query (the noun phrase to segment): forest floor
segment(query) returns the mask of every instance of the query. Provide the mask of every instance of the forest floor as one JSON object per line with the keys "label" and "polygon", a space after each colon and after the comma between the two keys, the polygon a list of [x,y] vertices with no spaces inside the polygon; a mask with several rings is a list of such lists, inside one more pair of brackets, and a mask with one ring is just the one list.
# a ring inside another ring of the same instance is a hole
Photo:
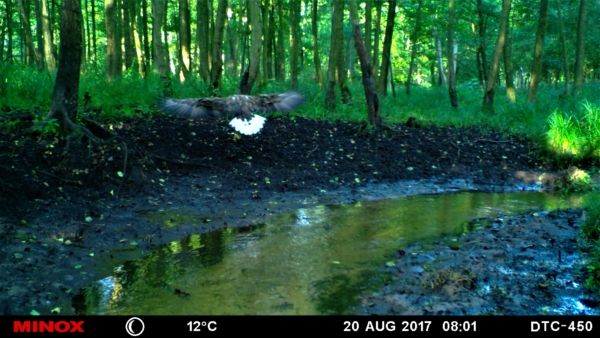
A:
{"label": "forest floor", "polygon": [[[52,312],[73,313],[70,302],[79,289],[98,279],[96,256],[133,246],[148,251],[192,231],[203,231],[230,226],[247,226],[269,214],[290,210],[307,203],[339,203],[391,195],[430,193],[455,189],[512,189],[519,184],[534,184],[543,171],[557,171],[543,162],[539,147],[526,140],[471,128],[466,129],[400,125],[377,133],[352,123],[315,121],[298,118],[271,118],[261,133],[252,137],[235,135],[224,121],[191,121],[160,117],[153,119],[139,119],[105,126],[118,136],[105,144],[82,147],[45,141],[27,131],[27,122],[23,122],[22,132],[0,130],[0,249],[0,314],[26,314],[35,311],[43,314]],[[138,213],[173,207],[188,209],[207,216],[203,225],[185,225],[169,229],[138,217]],[[380,299],[365,302],[364,313],[394,313],[396,308],[383,305]],[[538,236],[536,228],[523,224],[519,236]],[[577,230],[573,228],[566,243],[575,251]],[[579,217],[579,213],[556,216],[565,221]],[[513,250],[507,250],[504,255],[517,255]]]}

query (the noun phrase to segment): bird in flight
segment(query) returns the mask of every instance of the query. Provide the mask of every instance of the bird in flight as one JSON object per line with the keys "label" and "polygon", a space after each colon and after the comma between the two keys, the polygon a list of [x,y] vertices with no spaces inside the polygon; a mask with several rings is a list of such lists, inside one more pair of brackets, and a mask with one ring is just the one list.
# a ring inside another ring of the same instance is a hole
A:
{"label": "bird in flight", "polygon": [[304,98],[301,94],[292,91],[284,93],[256,95],[234,95],[226,97],[215,97],[180,99],[166,99],[163,104],[163,109],[167,112],[182,118],[197,119],[217,119],[224,118],[231,119],[229,125],[241,134],[248,135],[252,135],[258,133],[263,128],[266,118],[257,113],[284,112],[289,112],[304,102]]}

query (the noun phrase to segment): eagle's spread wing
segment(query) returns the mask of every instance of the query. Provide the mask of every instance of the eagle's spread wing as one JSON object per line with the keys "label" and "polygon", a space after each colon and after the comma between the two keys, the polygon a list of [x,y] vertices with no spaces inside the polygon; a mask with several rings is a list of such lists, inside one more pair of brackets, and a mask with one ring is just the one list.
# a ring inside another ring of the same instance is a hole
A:
{"label": "eagle's spread wing", "polygon": [[300,94],[296,92],[288,92],[279,94],[267,94],[254,96],[248,95],[234,95],[223,98],[177,99],[166,99],[163,106],[164,110],[177,116],[184,118],[219,118],[223,117],[231,119],[230,125],[240,132],[249,135],[259,132],[265,122],[265,118],[255,115],[257,113],[282,112],[286,112],[290,111],[304,102],[304,97]]}

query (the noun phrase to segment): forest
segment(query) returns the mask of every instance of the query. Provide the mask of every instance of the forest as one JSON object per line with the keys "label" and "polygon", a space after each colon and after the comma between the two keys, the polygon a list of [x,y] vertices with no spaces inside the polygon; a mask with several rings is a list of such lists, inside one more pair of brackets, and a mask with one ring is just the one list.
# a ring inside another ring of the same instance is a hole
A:
{"label": "forest", "polygon": [[[132,245],[147,251],[177,240],[196,249],[186,234],[258,225],[265,216],[300,208],[299,200],[338,204],[379,196],[383,198],[454,191],[459,179],[459,191],[506,192],[526,189],[581,197],[564,211],[550,211],[541,222],[551,228],[561,220],[572,226],[572,233],[582,244],[578,281],[587,288],[581,302],[597,313],[600,302],[600,200],[595,193],[600,183],[600,30],[600,3],[586,0],[160,0],[0,0],[0,239],[3,253],[0,264],[12,276],[0,284],[0,314],[94,313],[90,305],[75,307],[75,293],[101,275],[94,267],[94,255]],[[339,307],[318,313],[396,313],[383,297],[369,298],[371,309]],[[462,291],[476,286],[475,271],[432,276]],[[45,258],[58,266],[45,283],[22,268]],[[494,314],[548,314],[515,302],[503,308],[493,294]],[[266,116],[251,136],[234,125],[254,114]],[[540,230],[559,237],[559,230],[531,229],[520,235],[539,246]],[[538,216],[524,215],[506,222],[537,224]],[[404,314],[432,313],[414,302]],[[193,217],[186,214],[165,216],[174,207],[193,211]],[[12,285],[22,283],[36,294],[34,298]],[[467,305],[449,314],[470,314]],[[559,247],[559,260],[573,247]],[[403,182],[418,182],[418,187],[404,188]],[[57,287],[51,282],[72,276]],[[558,284],[545,287],[550,295]],[[448,289],[431,287],[427,293]],[[175,287],[175,296],[187,293]],[[387,186],[401,185],[392,193]]]}

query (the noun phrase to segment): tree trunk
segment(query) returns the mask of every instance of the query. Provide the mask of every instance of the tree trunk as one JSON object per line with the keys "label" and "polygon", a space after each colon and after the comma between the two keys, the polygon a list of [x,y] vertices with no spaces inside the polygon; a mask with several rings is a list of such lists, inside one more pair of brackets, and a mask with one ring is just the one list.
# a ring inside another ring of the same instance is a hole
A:
{"label": "tree trunk", "polygon": [[84,59],[88,62],[91,60],[92,50],[91,32],[90,21],[89,6],[89,2],[90,1],[86,0],[84,1],[83,14],[83,28],[85,32],[85,39],[87,42],[85,45],[85,55]]}
{"label": "tree trunk", "polygon": [[60,33],[60,53],[58,69],[53,91],[52,107],[48,117],[58,119],[64,132],[72,130],[77,111],[78,95],[81,62],[82,58],[82,15],[79,0],[63,0]]}
{"label": "tree trunk", "polygon": [[95,8],[95,0],[90,0],[91,4],[91,25],[92,25],[91,29],[92,33],[92,44],[91,42],[94,57],[94,61],[96,62],[98,61],[97,52],[96,29]]}
{"label": "tree trunk", "polygon": [[135,6],[142,3],[131,1],[131,22],[133,34],[135,53],[135,55],[139,73],[145,77],[146,73],[146,64],[144,60],[143,43],[143,38],[141,34],[143,28],[143,24],[141,16],[141,9]]}
{"label": "tree trunk", "polygon": [[479,80],[481,87],[484,87],[487,76],[487,65],[486,50],[487,46],[485,36],[487,25],[487,19],[484,11],[483,4],[483,0],[477,0],[478,26],[479,44],[476,55],[477,57],[477,64],[478,70]]}
{"label": "tree trunk", "polygon": [[41,62],[38,54],[34,46],[33,39],[30,23],[29,12],[30,6],[29,8],[30,3],[26,0],[18,0],[19,12],[21,23],[23,40],[26,50],[26,60],[27,64],[31,65],[35,65],[39,67]]}
{"label": "tree trunk", "polygon": [[13,33],[12,10],[12,0],[6,0],[6,17],[5,17],[7,28],[7,51],[5,60],[9,63],[13,61],[13,36],[12,38]]}
{"label": "tree trunk", "polygon": [[178,56],[181,74],[180,73],[180,78],[187,79],[191,70],[192,65],[191,60],[191,34],[190,17],[189,0],[179,0],[179,47]]}
{"label": "tree trunk", "polygon": [[581,92],[583,86],[584,80],[584,72],[585,50],[586,20],[587,22],[587,0],[580,0],[579,12],[578,16],[577,35],[576,49],[575,72],[575,81],[574,86],[576,94],[577,93]]}
{"label": "tree trunk", "polygon": [[170,1],[166,0],[165,5],[165,9],[163,19],[162,27],[163,39],[163,43],[166,67],[167,67],[167,72],[171,72],[171,57],[170,53],[169,48],[168,17],[169,9],[168,11],[169,2]]}
{"label": "tree trunk", "polygon": [[197,1],[197,41],[199,52],[199,62],[200,76],[206,83],[209,78],[209,52],[210,54],[209,45],[209,13],[208,2],[200,0],[201,1]]}
{"label": "tree trunk", "polygon": [[275,6],[272,0],[268,9],[268,22],[269,20],[268,28],[269,32],[268,37],[268,41],[265,42],[266,53],[266,61],[265,59],[266,66],[265,68],[266,78],[271,79],[274,77],[274,65],[275,35]]}
{"label": "tree trunk", "polygon": [[281,81],[285,81],[285,52],[284,47],[285,25],[285,21],[283,9],[283,0],[277,0],[277,10],[278,26],[276,48],[276,54],[278,58],[277,62],[275,64],[275,76],[276,80]]}
{"label": "tree trunk", "polygon": [[272,53],[270,41],[271,41],[271,30],[269,17],[270,7],[270,0],[264,0],[261,6],[262,23],[263,41],[263,45],[261,58],[262,62],[261,80],[261,84],[267,83],[270,78],[271,74],[271,70],[269,68],[269,55]]}
{"label": "tree trunk", "polygon": [[412,76],[414,71],[418,48],[418,41],[420,34],[421,27],[422,5],[422,0],[418,0],[418,4],[415,21],[415,26],[410,39],[412,44],[411,49],[411,53],[408,72],[406,84],[406,94],[409,95],[411,94],[411,90]]}
{"label": "tree trunk", "polygon": [[52,33],[50,23],[49,17],[48,4],[47,0],[41,0],[42,29],[43,33],[44,51],[45,63],[48,71],[54,71],[56,68],[56,60],[53,49]]}
{"label": "tree trunk", "polygon": [[389,75],[391,63],[391,50],[392,38],[396,13],[396,0],[388,0],[388,12],[385,33],[382,58],[380,79],[381,77],[380,88],[382,93],[385,97],[387,94],[388,77]]}
{"label": "tree trunk", "polygon": [[319,54],[318,23],[319,18],[318,13],[318,0],[312,0],[311,13],[311,28],[313,47],[313,61],[315,68],[315,81],[322,87],[323,79],[321,66],[321,62]]}
{"label": "tree trunk", "polygon": [[248,71],[248,78],[241,81],[240,88],[240,94],[250,94],[254,83],[258,77],[259,73],[262,42],[262,30],[261,13],[258,1],[248,0],[248,9],[249,23],[251,27],[251,41]]}
{"label": "tree trunk", "polygon": [[433,33],[435,34],[434,35],[436,54],[436,62],[438,73],[438,86],[445,86],[447,83],[447,81],[443,65],[443,57],[442,42],[438,32],[437,31]]}
{"label": "tree trunk", "polygon": [[120,39],[117,32],[117,7],[116,0],[105,0],[105,18],[107,45],[107,74],[109,81],[112,80],[120,75],[120,69],[121,69],[119,60],[120,50]]}
{"label": "tree trunk", "polygon": [[510,15],[507,15],[507,24],[506,39],[505,44],[503,50],[504,68],[505,72],[506,88],[506,94],[509,102],[514,103],[516,102],[516,91],[514,85],[513,75],[512,52],[512,47],[510,29]]}
{"label": "tree trunk", "polygon": [[148,31],[148,27],[147,0],[142,0],[141,7],[142,5],[139,21],[140,19],[141,32],[143,40],[144,61],[145,63],[145,72],[147,72],[150,67],[150,61],[153,59],[150,50],[150,45]]}
{"label": "tree trunk", "polygon": [[162,39],[162,27],[164,20],[166,9],[166,0],[151,0],[152,9],[152,36],[153,58],[154,71],[164,78],[168,78],[169,67],[167,61],[166,51]]}
{"label": "tree trunk", "polygon": [[212,54],[211,59],[212,63],[211,68],[211,82],[210,91],[212,95],[217,95],[220,89],[222,70],[223,72],[222,50],[224,26],[226,18],[227,4],[227,0],[219,0],[214,28],[214,37],[212,43]]}
{"label": "tree trunk", "polygon": [[364,42],[366,50],[368,54],[369,58],[371,58],[372,52],[372,27],[373,23],[372,14],[373,0],[365,0],[365,37]]}
{"label": "tree trunk", "polygon": [[562,56],[564,77],[565,93],[566,96],[570,96],[571,92],[570,81],[570,73],[568,56],[568,52],[567,48],[565,31],[563,14],[562,11],[562,3],[557,3],[558,8],[559,32]]}
{"label": "tree trunk", "polygon": [[448,24],[447,33],[448,72],[448,87],[451,106],[454,108],[458,108],[458,100],[456,86],[456,75],[454,44],[455,45],[454,39],[454,35],[455,13],[454,15],[455,7],[455,0],[450,0],[448,10]]}
{"label": "tree trunk", "polygon": [[356,0],[350,0],[350,13],[354,40],[356,49],[360,62],[362,75],[362,79],[367,105],[367,115],[369,123],[374,126],[379,127],[381,124],[381,118],[379,114],[379,101],[372,75],[372,67],[371,67],[367,50],[362,40],[359,27]]}
{"label": "tree trunk", "polygon": [[511,0],[503,0],[502,11],[502,15],[500,23],[500,29],[494,53],[492,61],[486,82],[485,94],[484,93],[482,110],[485,112],[494,113],[494,96],[498,73],[500,57],[502,53],[506,39],[506,35],[508,18],[510,12]]}
{"label": "tree trunk", "polygon": [[534,102],[536,98],[538,86],[542,75],[542,66],[543,62],[542,57],[544,42],[544,37],[546,29],[546,24],[548,5],[548,0],[540,0],[540,8],[538,25],[537,29],[535,46],[533,59],[533,63],[529,85],[528,98],[528,102]]}
{"label": "tree trunk", "polygon": [[130,7],[135,6],[135,1],[131,1],[123,0],[122,4],[121,4],[123,11],[122,29],[123,35],[124,47],[125,55],[124,60],[126,69],[129,69],[134,66],[135,56],[135,49],[133,33],[134,22],[135,22],[134,18],[135,9]]}
{"label": "tree trunk", "polygon": [[375,0],[375,5],[376,15],[374,37],[374,43],[372,53],[372,57],[371,59],[373,63],[373,76],[377,84],[379,68],[380,68],[379,61],[380,60],[379,53],[380,42],[381,28],[382,8],[382,4],[383,0]]}
{"label": "tree trunk", "polygon": [[39,60],[39,66],[41,70],[45,65],[45,61],[43,43],[42,21],[41,6],[40,1],[34,1],[34,10],[36,25],[36,37],[37,39],[36,50]]}
{"label": "tree trunk", "polygon": [[290,6],[291,42],[290,74],[291,78],[291,87],[295,89],[298,85],[298,77],[301,48],[300,20],[301,4],[301,0],[291,0]]}
{"label": "tree trunk", "polygon": [[325,101],[325,105],[328,110],[334,110],[336,105],[336,100],[335,89],[337,77],[337,73],[339,61],[339,58],[342,46],[343,38],[343,0],[333,0],[332,3],[331,28],[331,40],[327,79],[327,87]]}
{"label": "tree trunk", "polygon": [[238,52],[239,36],[237,27],[239,26],[238,14],[236,11],[232,11],[226,27],[226,31],[227,51],[225,54],[225,58],[227,73],[230,77],[234,77],[239,74],[238,69]]}

